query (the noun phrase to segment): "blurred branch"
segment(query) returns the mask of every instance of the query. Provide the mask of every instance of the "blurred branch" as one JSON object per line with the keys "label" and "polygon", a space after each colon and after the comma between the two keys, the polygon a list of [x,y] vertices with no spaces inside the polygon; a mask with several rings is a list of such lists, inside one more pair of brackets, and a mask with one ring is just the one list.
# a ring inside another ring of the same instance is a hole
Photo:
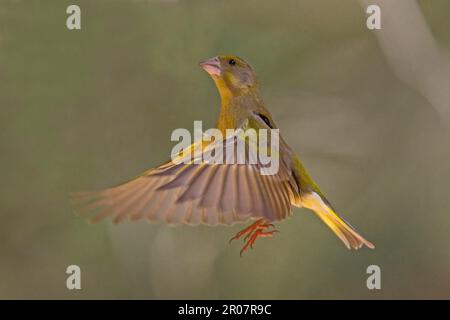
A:
{"label": "blurred branch", "polygon": [[450,125],[450,62],[441,52],[428,26],[417,2],[412,0],[359,0],[364,10],[371,4],[378,4],[381,9],[381,30],[375,30],[374,34],[387,61],[399,79],[423,95],[445,120]]}

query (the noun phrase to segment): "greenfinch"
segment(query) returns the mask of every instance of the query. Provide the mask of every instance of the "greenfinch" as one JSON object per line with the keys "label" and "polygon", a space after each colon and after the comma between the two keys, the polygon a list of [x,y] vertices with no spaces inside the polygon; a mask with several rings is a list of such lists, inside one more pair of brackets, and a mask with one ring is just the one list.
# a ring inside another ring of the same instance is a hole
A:
{"label": "greenfinch", "polygon": [[[245,243],[241,250],[241,254],[255,243],[258,237],[272,237],[276,231],[273,224],[290,216],[294,207],[302,207],[312,210],[342,241],[348,249],[359,249],[364,245],[373,250],[374,245],[361,236],[353,227],[340,216],[336,212],[307,172],[298,157],[280,135],[277,153],[279,164],[278,172],[271,174],[262,174],[259,163],[244,162],[238,163],[183,162],[173,159],[155,168],[149,169],[134,179],[114,187],[95,192],[83,192],[72,194],[79,212],[89,212],[96,211],[94,222],[110,217],[117,223],[126,219],[134,220],[165,221],[171,224],[208,225],[229,225],[254,219],[252,224],[235,235],[231,240],[244,238]],[[231,55],[221,55],[203,61],[199,64],[213,79],[220,95],[221,105],[216,127],[225,137],[229,129],[277,130],[278,128],[261,98],[259,84],[253,68],[241,58]],[[179,157],[185,157],[187,149],[192,151],[193,145],[180,152]],[[209,143],[201,142],[202,146]]]}

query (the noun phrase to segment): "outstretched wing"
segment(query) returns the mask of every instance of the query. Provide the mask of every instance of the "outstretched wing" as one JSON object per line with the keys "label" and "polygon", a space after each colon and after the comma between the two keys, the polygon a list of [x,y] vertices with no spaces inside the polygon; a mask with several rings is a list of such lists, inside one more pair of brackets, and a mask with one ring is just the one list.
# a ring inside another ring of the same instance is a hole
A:
{"label": "outstretched wing", "polygon": [[[239,139],[235,136],[224,139],[218,147],[217,142],[208,144],[196,157],[186,150],[194,150],[200,143],[195,144],[184,150],[179,157],[156,168],[147,171],[138,177],[121,185],[96,192],[82,192],[71,195],[77,212],[84,213],[95,212],[94,222],[111,217],[115,223],[125,220],[146,219],[150,221],[165,221],[172,224],[205,224],[209,225],[228,224],[245,221],[251,218],[263,218],[270,222],[286,218],[292,211],[291,203],[295,203],[298,196],[297,186],[286,164],[280,159],[278,172],[271,174],[264,174],[265,167],[255,159],[254,146],[248,143],[246,145],[248,156],[241,160],[232,149],[236,150]],[[222,148],[225,163],[221,164],[210,160],[205,154],[211,155],[212,150],[218,151]],[[202,157],[202,161],[198,161],[198,156]]]}

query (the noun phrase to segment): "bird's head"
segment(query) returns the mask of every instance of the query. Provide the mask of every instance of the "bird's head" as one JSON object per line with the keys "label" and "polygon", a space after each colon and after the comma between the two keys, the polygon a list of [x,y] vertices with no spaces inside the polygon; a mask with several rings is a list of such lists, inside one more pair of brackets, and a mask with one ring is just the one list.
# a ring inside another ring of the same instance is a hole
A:
{"label": "bird's head", "polygon": [[238,96],[246,93],[252,90],[256,90],[258,86],[256,75],[252,67],[244,60],[234,55],[220,55],[200,62],[200,66],[212,77],[219,91],[222,96],[230,94],[234,96]]}

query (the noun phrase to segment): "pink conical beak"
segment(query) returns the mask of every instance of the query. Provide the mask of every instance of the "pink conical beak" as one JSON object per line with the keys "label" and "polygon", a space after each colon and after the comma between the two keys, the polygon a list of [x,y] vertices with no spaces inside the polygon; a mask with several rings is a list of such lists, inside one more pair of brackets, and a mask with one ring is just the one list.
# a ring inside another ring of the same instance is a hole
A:
{"label": "pink conical beak", "polygon": [[221,74],[220,62],[218,58],[217,57],[213,57],[213,58],[208,59],[201,62],[199,64],[206,72],[212,76],[220,76]]}

